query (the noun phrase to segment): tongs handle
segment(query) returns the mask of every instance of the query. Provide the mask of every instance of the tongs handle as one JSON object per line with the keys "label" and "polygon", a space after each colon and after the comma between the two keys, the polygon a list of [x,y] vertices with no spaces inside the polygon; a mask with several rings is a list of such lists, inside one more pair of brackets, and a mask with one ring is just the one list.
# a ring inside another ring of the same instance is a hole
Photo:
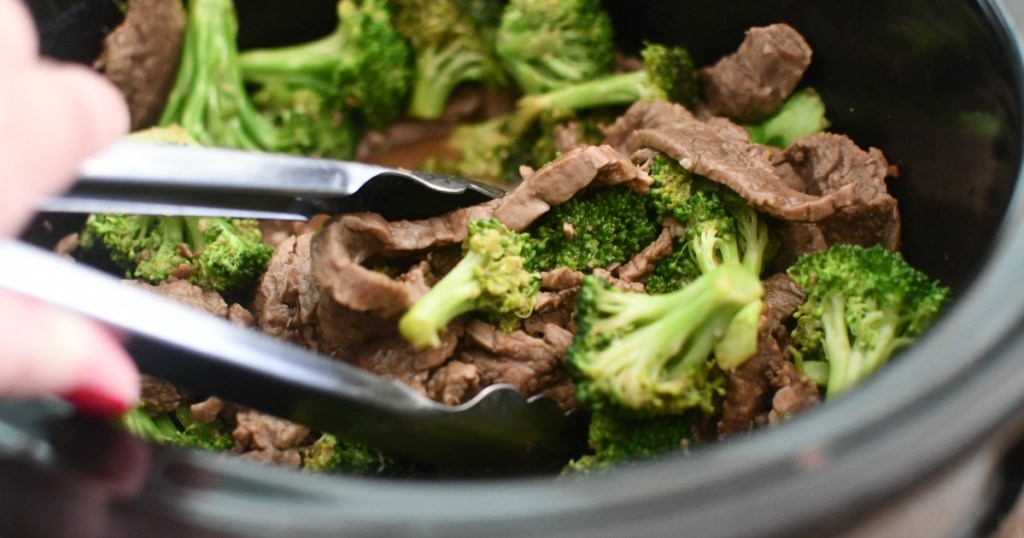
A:
{"label": "tongs handle", "polygon": [[[123,139],[104,152],[87,160],[80,169],[77,183],[66,194],[45,200],[38,207],[45,211],[81,213],[117,213],[286,219],[305,220],[319,213],[333,214],[364,209],[376,202],[365,200],[360,189],[379,181],[390,184],[411,183],[443,197],[452,197],[452,208],[478,202],[501,194],[500,190],[476,183],[433,173],[404,170],[355,162],[218,148],[163,144]],[[465,194],[471,199],[458,199]]]}
{"label": "tongs handle", "polygon": [[393,380],[373,375],[346,363],[317,356],[298,347],[273,339],[254,330],[247,330],[141,289],[137,289],[94,269],[62,259],[51,253],[15,240],[0,240],[0,287],[91,317],[111,327],[124,336],[125,344],[141,371],[164,378],[201,393],[221,395],[236,402],[293,420],[301,418],[301,408],[317,398],[330,400],[332,408],[341,415],[380,417],[395,413],[406,414],[434,407],[433,402]]}

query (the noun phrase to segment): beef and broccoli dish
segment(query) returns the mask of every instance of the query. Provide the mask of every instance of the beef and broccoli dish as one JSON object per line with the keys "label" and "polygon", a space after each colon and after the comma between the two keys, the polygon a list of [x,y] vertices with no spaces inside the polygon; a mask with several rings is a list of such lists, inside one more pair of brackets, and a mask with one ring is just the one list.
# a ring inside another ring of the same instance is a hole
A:
{"label": "beef and broccoli dish", "polygon": [[[371,212],[322,216],[302,225],[221,218],[91,215],[79,237],[78,254],[107,257],[134,284],[337,360],[398,380],[439,403],[458,405],[492,384],[510,384],[527,396],[542,394],[590,416],[589,451],[564,464],[565,475],[597,472],[769,427],[851,389],[928,329],[951,298],[949,289],[911,266],[899,253],[902,219],[886,184],[900,173],[882,152],[830,131],[824,101],[803,79],[812,59],[811,45],[784,22],[751,29],[736,37],[737,49],[711,65],[697,65],[679,43],[646,43],[635,55],[617,49],[612,22],[597,0],[339,0],[335,30],[310,42],[239,51],[235,7],[230,0],[128,1],[125,22],[108,36],[99,66],[129,97],[135,130],[156,143],[186,143],[379,162],[427,140],[435,151],[408,165],[503,185],[508,193],[497,199],[421,220],[390,220]],[[122,418],[124,427],[155,442],[229,452],[311,470],[408,477],[430,471],[361,445],[149,377],[139,407]]]}

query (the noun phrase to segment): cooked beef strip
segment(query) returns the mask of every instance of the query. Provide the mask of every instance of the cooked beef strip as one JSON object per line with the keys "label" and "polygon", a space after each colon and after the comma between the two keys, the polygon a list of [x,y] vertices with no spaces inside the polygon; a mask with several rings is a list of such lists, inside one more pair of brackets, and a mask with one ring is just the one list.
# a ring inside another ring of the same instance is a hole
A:
{"label": "cooked beef strip", "polygon": [[794,90],[811,62],[812,50],[802,36],[793,28],[785,24],[774,24],[769,26],[750,28],[736,52],[724,57],[712,66],[701,70],[703,84],[704,104],[713,114],[725,116],[744,123],[755,123],[765,120],[778,109]]}
{"label": "cooked beef strip", "polygon": [[674,242],[674,232],[668,227],[664,227],[655,241],[638,253],[625,264],[613,271],[617,277],[626,281],[637,282],[650,275],[659,260],[672,253]]}
{"label": "cooked beef strip", "polygon": [[467,400],[482,389],[482,382],[479,370],[475,364],[471,364],[455,359],[446,363],[431,375],[425,384],[426,396],[445,405],[457,405]]}
{"label": "cooked beef strip", "polygon": [[460,209],[438,217],[415,221],[388,222],[378,214],[366,213],[342,215],[329,222],[313,240],[311,246],[313,276],[323,293],[331,296],[337,303],[357,311],[374,313],[384,318],[393,317],[408,309],[427,289],[422,278],[414,274],[397,279],[363,266],[364,262],[376,256],[393,256],[417,253],[433,248],[461,243],[464,238],[469,221],[489,218],[497,201]]}
{"label": "cooked beef strip", "polygon": [[636,191],[644,192],[650,184],[650,178],[634,166],[632,162],[610,146],[588,146],[572,150],[527,177],[523,182],[501,199],[493,215],[511,230],[524,231],[531,223],[550,209],[568,200],[579,191],[595,181],[608,185],[627,184]]}
{"label": "cooked beef strip", "polygon": [[311,274],[310,243],[313,234],[308,233],[300,236],[291,236],[276,247],[265,272],[258,282],[252,307],[257,328],[266,334],[307,347],[315,347],[314,334],[317,307],[320,297],[319,289]]}
{"label": "cooked beef strip", "polygon": [[176,77],[185,25],[185,15],[180,0],[128,0],[124,21],[104,38],[104,49],[96,64],[124,95],[129,107],[132,130],[148,127],[157,122]]}
{"label": "cooked beef strip", "polygon": [[[891,169],[878,149],[862,150],[845,136],[822,133],[805,137],[772,158],[772,151],[734,138],[721,136],[721,120],[715,124],[700,121],[682,106],[665,103],[637,103],[607,131],[608,141],[619,145],[621,151],[630,152],[642,159],[650,148],[660,151],[679,161],[687,169],[727,186],[764,213],[788,221],[816,222],[826,243],[853,242],[864,245],[879,243],[891,248],[899,242],[899,216],[894,199],[887,193],[885,180]],[[816,245],[814,229],[782,227],[785,233],[800,233],[809,241],[788,246],[784,256],[790,258]]]}
{"label": "cooked beef strip", "polygon": [[153,415],[157,414],[170,412],[176,409],[183,399],[183,395],[178,391],[176,387],[169,382],[149,375],[143,374],[141,377],[141,385],[140,404],[143,410]]}
{"label": "cooked beef strip", "polygon": [[235,324],[248,327],[253,325],[253,316],[245,308],[238,304],[228,305],[216,291],[203,289],[185,280],[170,280],[154,285],[141,281],[130,280],[126,283],[144,288],[189,306],[228,320]]}
{"label": "cooked beef strip", "polygon": [[885,179],[893,173],[881,150],[874,148],[864,151],[845,135],[819,133],[800,138],[772,161],[779,174],[797,178],[805,184],[803,191],[816,196],[827,196],[851,187],[855,190],[856,203],[843,207],[836,213],[818,222],[827,244],[849,243],[865,246],[880,244],[892,250],[898,249],[900,240],[900,220],[896,199],[889,194]]}
{"label": "cooked beef strip", "polygon": [[820,402],[820,396],[818,386],[807,377],[798,373],[793,363],[786,361],[774,365],[767,374],[771,383],[777,390],[772,400],[772,409],[767,417],[772,423],[789,417]]}
{"label": "cooked beef strip", "polygon": [[440,336],[441,342],[438,347],[418,351],[397,334],[372,341],[355,351],[351,359],[352,363],[366,370],[398,380],[413,389],[428,396],[427,382],[433,371],[441,367],[455,352],[464,331],[462,319],[455,319]]}
{"label": "cooked beef strip", "polygon": [[240,410],[236,415],[236,426],[232,434],[236,442],[235,451],[254,461],[271,462],[297,467],[302,463],[297,449],[310,436],[310,430],[306,427],[250,410]]}
{"label": "cooked beef strip", "polygon": [[225,402],[216,396],[211,396],[199,402],[191,404],[190,409],[194,419],[200,423],[206,423],[213,422],[225,408]]}

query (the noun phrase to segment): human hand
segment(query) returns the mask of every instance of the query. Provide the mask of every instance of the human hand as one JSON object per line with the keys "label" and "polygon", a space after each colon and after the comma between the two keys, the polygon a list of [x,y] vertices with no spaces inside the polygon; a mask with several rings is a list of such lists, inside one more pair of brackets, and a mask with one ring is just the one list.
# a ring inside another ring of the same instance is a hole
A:
{"label": "human hand", "polygon": [[[36,198],[61,191],[68,186],[80,161],[100,149],[128,130],[128,112],[122,96],[111,85],[85,67],[59,64],[40,59],[32,20],[20,0],[0,0],[0,103],[0,237],[14,236],[31,216]],[[87,412],[109,416],[127,410],[138,399],[139,373],[115,337],[95,324],[7,292],[0,292],[0,396],[26,397],[57,393]]]}

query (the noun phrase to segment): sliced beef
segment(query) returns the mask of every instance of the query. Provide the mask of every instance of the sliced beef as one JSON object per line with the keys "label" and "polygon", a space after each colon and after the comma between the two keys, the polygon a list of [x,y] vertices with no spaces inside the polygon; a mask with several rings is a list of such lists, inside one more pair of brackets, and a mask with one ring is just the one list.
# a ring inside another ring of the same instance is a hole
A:
{"label": "sliced beef", "polygon": [[183,395],[178,391],[174,385],[167,381],[149,375],[143,374],[141,378],[140,406],[147,412],[153,415],[170,412],[176,409],[183,399]]}
{"label": "sliced beef", "polygon": [[453,405],[467,401],[485,387],[500,383],[512,385],[524,395],[546,394],[551,389],[561,404],[572,405],[571,390],[566,395],[564,385],[569,382],[561,361],[572,340],[572,333],[556,324],[538,324],[534,335],[520,330],[506,333],[489,324],[479,321],[470,321],[465,329],[465,338],[455,357],[430,374],[424,384],[427,396],[446,404]]}
{"label": "sliced beef", "polygon": [[124,21],[103,39],[104,49],[96,64],[124,95],[129,107],[132,131],[153,125],[158,120],[174,82],[178,68],[185,24],[185,16],[180,0],[128,0]]}
{"label": "sliced beef", "polygon": [[[802,289],[784,274],[777,274],[763,281],[765,292],[763,299],[764,305],[760,319],[757,349],[754,355],[726,375],[726,395],[722,408],[722,416],[717,426],[719,436],[724,438],[732,434],[748,431],[757,425],[760,419],[767,420],[776,391],[801,382],[795,371],[791,368],[792,364],[783,352],[789,334],[784,323],[806,299]],[[777,373],[790,370],[794,376],[783,380]]]}
{"label": "sliced beef", "polygon": [[650,178],[634,166],[632,162],[610,146],[589,146],[572,150],[525,178],[523,182],[501,199],[493,216],[511,229],[518,231],[525,230],[531,223],[550,209],[566,201],[583,188],[596,181],[607,185],[626,184],[639,191],[644,191],[650,185]]}
{"label": "sliced beef", "polygon": [[211,396],[199,402],[194,403],[190,405],[190,410],[195,420],[200,423],[209,423],[214,421],[226,407],[224,401],[217,397]]}
{"label": "sliced beef", "polygon": [[427,397],[446,405],[456,405],[466,401],[473,395],[480,391],[483,382],[480,376],[480,372],[476,365],[467,363],[460,360],[452,360],[445,364],[431,375],[425,386]]}
{"label": "sliced beef", "polygon": [[243,306],[236,304],[228,305],[220,295],[215,291],[203,289],[185,280],[170,280],[153,285],[140,281],[126,281],[129,283],[149,290],[189,306],[228,320],[235,324],[248,327],[253,325],[253,316]]}
{"label": "sliced beef", "polygon": [[416,350],[398,334],[370,342],[357,350],[351,359],[352,363],[366,370],[398,380],[413,389],[429,396],[427,388],[427,382],[433,372],[442,366],[455,352],[464,331],[461,319],[453,321],[440,337],[441,342],[439,346],[422,350]]}
{"label": "sliced beef", "polygon": [[889,193],[885,179],[894,173],[881,151],[875,148],[864,151],[845,135],[817,133],[798,140],[777,156],[773,163],[780,175],[795,178],[803,183],[803,191],[816,196],[828,196],[849,188],[854,189],[857,203],[844,206],[835,214],[817,223],[827,244],[845,243],[866,246],[880,244],[892,250],[899,248],[901,223],[896,200]]}
{"label": "sliced beef", "polygon": [[722,129],[723,121],[711,123],[699,120],[683,107],[667,103],[637,103],[608,130],[609,141],[619,144],[620,150],[642,157],[651,149],[660,151],[677,160],[688,170],[730,188],[759,210],[783,220],[817,223],[826,242],[857,242],[862,245],[877,242],[890,246],[899,241],[899,218],[894,199],[887,194],[885,180],[891,169],[878,149],[862,150],[844,136],[824,133],[805,137],[780,154],[735,138]]}
{"label": "sliced beef", "polygon": [[638,253],[625,264],[614,271],[617,277],[623,280],[633,282],[641,281],[652,273],[658,261],[672,253],[674,242],[674,235],[672,230],[667,226],[651,244]]}
{"label": "sliced beef", "polygon": [[821,402],[818,386],[807,377],[798,373],[793,363],[786,361],[774,365],[768,372],[769,379],[773,387],[777,389],[772,401],[772,408],[768,416],[770,421],[775,422],[789,417],[803,410],[814,406]]}
{"label": "sliced beef", "polygon": [[236,415],[236,426],[232,434],[236,442],[235,450],[250,460],[262,462],[272,462],[295,467],[301,465],[301,458],[298,449],[310,435],[310,431],[307,427],[298,425],[281,419],[249,410],[241,410]]}
{"label": "sliced beef", "polygon": [[763,121],[776,111],[794,90],[811,62],[812,50],[805,40],[795,29],[785,24],[775,24],[770,26],[750,28],[747,32],[744,40],[736,52],[721,59],[714,65],[701,71],[704,95],[704,104],[712,114],[724,116],[740,122],[753,123]]}
{"label": "sliced beef", "polygon": [[268,335],[307,347],[315,347],[315,330],[317,319],[317,308],[320,298],[320,290],[312,275],[310,252],[311,234],[290,237],[278,245],[268,264],[267,269],[258,283],[252,307],[258,329]]}
{"label": "sliced beef", "polygon": [[[363,263],[380,256],[395,256],[419,253],[429,249],[462,243],[469,221],[490,218],[496,201],[454,211],[439,217],[415,221],[403,221],[389,222],[378,214],[368,213],[342,215],[328,223],[311,243],[312,274],[323,293],[332,297],[338,304],[360,312],[372,312],[384,318],[394,317],[407,309],[428,289],[421,274],[411,273],[397,279],[367,267]],[[421,273],[423,268],[413,268]]]}

